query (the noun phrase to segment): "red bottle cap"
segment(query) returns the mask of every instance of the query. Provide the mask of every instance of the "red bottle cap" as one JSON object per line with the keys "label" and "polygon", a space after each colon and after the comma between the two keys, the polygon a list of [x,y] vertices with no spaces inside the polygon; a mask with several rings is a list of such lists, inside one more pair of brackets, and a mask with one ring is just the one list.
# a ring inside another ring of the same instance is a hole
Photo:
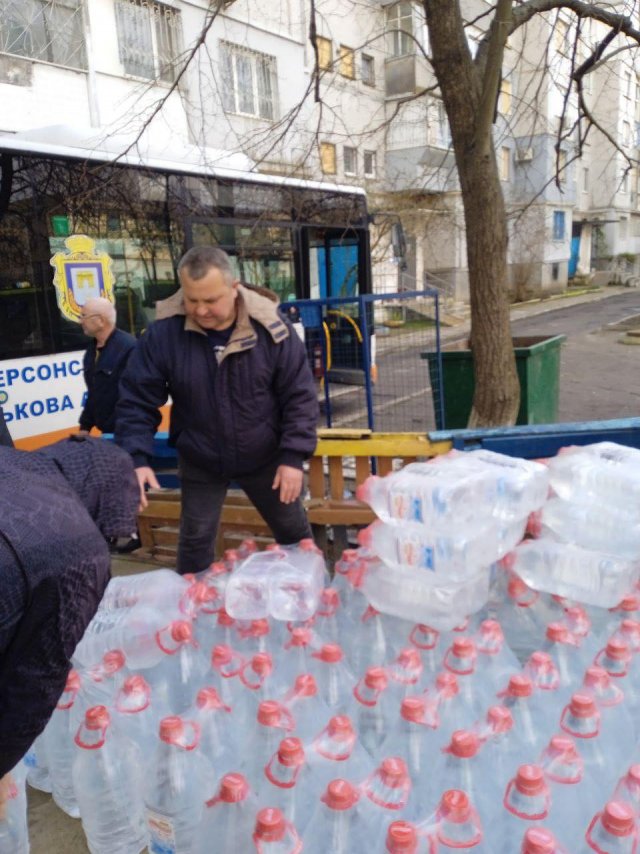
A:
{"label": "red bottle cap", "polygon": [[281,705],[277,701],[268,700],[260,702],[257,714],[257,721],[264,726],[278,726],[281,719]]}
{"label": "red bottle cap", "polygon": [[281,741],[278,750],[278,761],[286,767],[293,767],[303,764],[305,757],[304,749],[300,739],[296,737],[287,737]]}
{"label": "red bottle cap", "polygon": [[65,685],[65,692],[77,692],[80,688],[81,682],[79,674],[76,670],[72,670],[68,673]]}
{"label": "red bottle cap", "polygon": [[401,715],[403,719],[413,722],[423,722],[426,708],[425,700],[420,697],[407,697],[403,699],[401,706]]}
{"label": "red bottle cap", "polygon": [[513,717],[509,709],[504,706],[498,705],[490,707],[487,712],[487,721],[494,733],[501,733],[510,731],[513,727],[514,722]]}
{"label": "red bottle cap", "polygon": [[521,793],[528,796],[536,795],[544,791],[545,787],[545,783],[543,770],[539,766],[528,764],[520,766],[517,770],[515,780],[515,787]]}
{"label": "red bottle cap", "polygon": [[475,644],[471,638],[464,637],[454,639],[452,646],[452,652],[455,657],[462,658],[467,658],[473,656],[476,650]]}
{"label": "red bottle cap", "polygon": [[244,776],[238,773],[230,773],[223,776],[220,786],[219,795],[219,799],[226,803],[237,803],[246,799],[249,793],[249,786]]}
{"label": "red bottle cap", "polygon": [[103,666],[107,673],[115,673],[124,667],[126,662],[124,653],[120,650],[111,650],[104,654],[103,659]]}
{"label": "red bottle cap", "polygon": [[610,834],[620,837],[627,836],[633,834],[635,829],[635,817],[632,808],[626,803],[622,801],[610,801],[605,806],[602,815],[602,825]]}
{"label": "red bottle cap", "polygon": [[161,740],[167,743],[174,743],[182,735],[184,727],[182,719],[177,716],[169,716],[160,721],[159,735]]}
{"label": "red bottle cap", "polygon": [[457,677],[452,672],[441,672],[436,677],[436,689],[447,697],[455,696],[459,692]]}
{"label": "red bottle cap", "polygon": [[85,725],[88,730],[101,730],[108,726],[110,722],[110,717],[107,708],[103,705],[97,705],[88,709],[85,714]]}
{"label": "red bottle cap", "polygon": [[217,645],[213,648],[211,657],[212,663],[216,666],[220,666],[229,662],[232,658],[232,651],[230,647],[226,645]]}
{"label": "red bottle cap", "polygon": [[607,642],[605,650],[607,657],[616,660],[625,661],[629,659],[629,649],[627,644],[624,640],[613,637]]}
{"label": "red bottle cap", "polygon": [[281,810],[274,808],[264,808],[259,811],[256,818],[255,833],[255,837],[265,842],[277,842],[284,838],[286,831],[286,822]]}
{"label": "red bottle cap", "polygon": [[358,801],[359,797],[358,791],[355,786],[343,779],[335,779],[329,783],[325,792],[322,798],[323,802],[332,810],[343,811],[349,809]]}
{"label": "red bottle cap", "polygon": [[471,813],[471,805],[468,796],[464,791],[451,789],[444,792],[441,798],[440,805],[440,811],[443,817],[448,821],[457,824],[468,821]]}
{"label": "red bottle cap", "polygon": [[318,691],[316,681],[312,674],[301,674],[296,678],[294,688],[294,694],[297,696],[311,697],[317,695]]}
{"label": "red bottle cap", "polygon": [[327,728],[328,735],[333,738],[343,739],[352,737],[353,733],[353,728],[351,720],[347,715],[339,715],[331,718],[328,723]]}
{"label": "red bottle cap", "polygon": [[533,691],[533,686],[530,678],[523,674],[513,674],[509,680],[507,691],[507,695],[511,697],[527,697],[532,695]]}
{"label": "red bottle cap", "polygon": [[404,760],[399,757],[388,757],[382,761],[380,768],[380,778],[383,784],[391,788],[398,788],[402,786],[407,778],[407,768]]}
{"label": "red bottle cap", "polygon": [[305,646],[310,644],[311,640],[311,632],[309,629],[301,627],[295,627],[290,632],[290,640],[289,642],[291,646]]}
{"label": "red bottle cap", "polygon": [[478,751],[480,744],[479,740],[476,734],[468,730],[458,730],[453,733],[449,747],[449,752],[455,756],[462,758],[467,758],[475,756]]}
{"label": "red bottle cap", "polygon": [[556,850],[557,844],[554,835],[549,831],[544,828],[532,827],[526,829],[521,850],[521,854],[553,854]]}
{"label": "red bottle cap", "polygon": [[592,717],[597,711],[594,699],[589,695],[582,693],[576,693],[572,695],[569,706],[571,714],[575,717],[580,718],[585,718]]}
{"label": "red bottle cap", "polygon": [[251,667],[254,672],[260,675],[269,674],[273,668],[272,656],[268,653],[256,653],[251,660]]}
{"label": "red bottle cap", "polygon": [[183,643],[191,641],[193,632],[192,625],[189,621],[175,621],[171,623],[170,631],[172,639],[178,643]]}
{"label": "red bottle cap", "polygon": [[318,656],[319,659],[326,663],[335,663],[341,661],[343,657],[342,648],[337,644],[326,644],[322,646]]}
{"label": "red bottle cap", "polygon": [[555,642],[566,643],[570,634],[568,629],[563,623],[557,622],[548,623],[546,630],[546,638],[551,641]]}
{"label": "red bottle cap", "polygon": [[365,685],[372,690],[381,691],[386,688],[388,681],[386,671],[380,667],[373,667],[366,670],[364,678]]}
{"label": "red bottle cap", "polygon": [[387,831],[386,848],[388,854],[413,854],[417,851],[418,839],[418,835],[415,826],[405,821],[395,821],[390,824]]}

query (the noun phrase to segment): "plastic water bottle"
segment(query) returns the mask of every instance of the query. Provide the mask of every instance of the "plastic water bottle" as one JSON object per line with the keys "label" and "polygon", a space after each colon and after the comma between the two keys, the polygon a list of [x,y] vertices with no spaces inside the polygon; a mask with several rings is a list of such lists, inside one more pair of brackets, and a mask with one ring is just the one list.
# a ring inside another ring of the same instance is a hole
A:
{"label": "plastic water bottle", "polygon": [[178,608],[182,598],[192,583],[188,579],[169,569],[157,569],[152,572],[136,573],[131,575],[113,577],[109,582],[99,606],[101,610],[128,609],[141,603],[150,604],[162,610]]}
{"label": "plastic water bottle", "polygon": [[619,780],[614,791],[613,800],[626,802],[633,808],[636,818],[640,817],[640,764],[632,764]]}
{"label": "plastic water bottle", "polygon": [[638,563],[601,552],[592,551],[573,544],[557,542],[548,538],[542,538],[535,540],[527,540],[515,549],[513,569],[528,585],[538,590],[574,599],[586,604],[607,607],[614,607],[637,581],[640,570]]}
{"label": "plastic water bottle", "polygon": [[412,792],[412,783],[405,762],[399,757],[386,757],[361,785],[361,811],[363,820],[367,825],[372,836],[379,832],[394,818],[402,816],[408,805]]}
{"label": "plastic water bottle", "polygon": [[305,743],[311,739],[317,734],[319,727],[331,717],[331,712],[319,693],[315,678],[310,674],[302,674],[297,677],[293,686],[282,698],[282,702],[288,709],[293,717],[294,722],[293,733],[302,739]]}
{"label": "plastic water bottle", "polygon": [[346,780],[337,779],[330,782],[320,800],[303,836],[303,849],[306,854],[352,854],[362,845],[364,828],[357,807],[359,796],[357,788]]}
{"label": "plastic water bottle", "polygon": [[418,650],[413,647],[409,647],[401,650],[395,660],[388,666],[387,670],[389,677],[389,694],[398,704],[405,696],[416,693],[423,688],[422,679],[424,667]]}
{"label": "plastic water bottle", "polygon": [[495,793],[496,802],[500,802],[513,770],[517,765],[517,755],[518,741],[517,736],[514,732],[514,722],[510,710],[504,706],[494,705],[488,709],[484,720],[478,722],[474,729],[483,746],[486,761],[491,763],[493,771],[491,779],[487,781],[487,786],[492,788]]}
{"label": "plastic water bottle", "polygon": [[633,854],[637,851],[638,837],[638,829],[633,811],[628,804],[618,801],[610,801],[605,805],[603,810],[594,816],[585,836],[586,842],[590,849],[601,854]]}
{"label": "plastic water bottle", "polygon": [[424,697],[407,697],[402,701],[399,718],[391,728],[379,751],[380,756],[395,756],[403,759],[412,783],[412,795],[407,817],[422,818],[430,805],[424,802],[422,796],[424,782],[430,775],[437,749],[435,736],[437,732],[437,718],[429,712],[428,706]]}
{"label": "plastic water bottle", "polygon": [[426,786],[425,796],[428,802],[434,803],[438,795],[443,791],[454,789],[463,791],[478,810],[480,815],[484,814],[486,784],[479,761],[482,744],[476,733],[471,730],[459,730],[454,732],[449,743],[437,758],[434,764],[433,773]]}
{"label": "plastic water bottle", "polygon": [[353,633],[350,654],[350,661],[353,672],[357,674],[362,673],[369,667],[384,666],[387,659],[387,642],[385,632],[385,624],[381,617],[380,612],[369,606],[359,619]]}
{"label": "plastic water bottle", "polygon": [[246,657],[256,653],[262,652],[262,653],[271,651],[273,644],[271,633],[271,626],[269,620],[265,618],[263,619],[253,620],[243,624],[241,621],[237,627],[237,639],[236,646],[239,652]]}
{"label": "plastic water bottle", "polygon": [[112,711],[112,726],[114,735],[118,737],[122,736],[136,743],[144,757],[149,756],[154,748],[160,719],[168,713],[168,708],[161,709],[153,700],[151,693],[151,688],[142,675],[136,674],[127,678],[122,685],[116,697]]}
{"label": "plastic water bottle", "polygon": [[30,850],[27,817],[27,800],[25,787],[26,767],[21,764],[12,770],[11,775],[12,780],[8,793],[8,799],[5,804],[5,813],[4,818],[0,820],[0,854],[29,854]]}
{"label": "plastic water bottle", "polygon": [[531,679],[524,674],[514,674],[510,679],[506,690],[500,693],[500,699],[503,705],[510,711],[514,721],[513,734],[516,745],[516,759],[521,762],[538,754],[549,735],[549,731],[555,721],[551,720],[545,715],[544,706],[538,702]]}
{"label": "plastic water bottle", "polygon": [[145,770],[145,777],[142,788],[149,841],[149,854],[191,854],[196,829],[202,815],[204,802],[212,796],[216,784],[212,770],[197,750],[199,736],[198,729],[189,721],[177,716],[163,718],[159,727],[159,738],[155,752]]}
{"label": "plastic water bottle", "polygon": [[553,736],[540,755],[538,763],[544,770],[545,777],[551,789],[551,810],[549,818],[545,822],[545,826],[552,830],[559,841],[572,849],[586,829],[591,814],[589,808],[585,807],[582,790],[594,784],[585,775],[584,761],[573,738],[565,734]]}
{"label": "plastic water bottle", "polygon": [[506,586],[506,594],[497,608],[497,619],[501,626],[507,643],[521,663],[535,650],[539,649],[544,637],[545,628],[554,612],[546,597],[526,584],[517,576],[510,574]]}
{"label": "plastic water bottle", "polygon": [[491,850],[499,854],[512,854],[514,841],[522,838],[528,825],[546,821],[551,808],[551,798],[549,788],[545,780],[543,769],[539,765],[525,764],[519,766],[515,775],[507,785],[503,803],[503,809],[498,812],[496,819],[488,830],[488,834],[493,840]]}
{"label": "plastic water bottle", "polygon": [[194,706],[189,712],[189,718],[199,729],[199,740],[198,749],[214,770],[217,778],[232,770],[237,762],[237,737],[239,730],[239,720],[231,708],[223,702],[216,689],[210,686],[201,688],[198,692]]}
{"label": "plastic water bottle", "polygon": [[288,691],[297,677],[312,671],[312,654],[314,650],[314,641],[311,628],[292,626],[288,632],[288,637],[284,645],[278,653],[278,680],[281,690]]}
{"label": "plastic water bottle", "polygon": [[484,829],[482,820],[476,807],[466,790],[455,789],[449,789],[444,791],[439,799],[434,817],[425,821],[426,831],[435,843],[438,854],[446,852],[457,852],[461,849],[480,852],[492,850],[484,847]]}
{"label": "plastic water bottle", "polygon": [[261,652],[254,655],[248,660],[243,662],[237,675],[239,684],[246,690],[239,689],[235,693],[235,706],[244,706],[248,716],[254,717],[260,702],[278,696],[281,690],[276,676],[273,656],[269,653]]}
{"label": "plastic water bottle", "polygon": [[254,844],[252,840],[257,803],[245,777],[238,773],[229,773],[222,777],[218,791],[215,796],[206,802],[203,818],[198,828],[192,854],[210,854],[213,845],[222,854],[229,852],[250,852]]}
{"label": "plastic water bottle", "polygon": [[437,744],[440,749],[450,742],[453,731],[470,727],[476,717],[472,708],[468,706],[459,691],[458,680],[455,674],[446,671],[438,674],[434,684],[427,689],[424,693],[428,705],[427,714],[437,720]]}
{"label": "plastic water bottle", "polygon": [[256,782],[257,793],[260,804],[264,805],[268,804],[281,810],[286,819],[301,832],[305,829],[315,805],[314,801],[309,795],[311,773],[306,763],[305,753],[302,741],[296,737],[287,737],[281,741],[276,751],[266,763],[261,776]]}
{"label": "plastic water bottle", "polygon": [[142,774],[140,758],[133,744],[114,738],[111,730],[109,713],[105,706],[94,706],[86,712],[84,724],[76,734],[75,743],[79,747],[73,763],[72,776],[83,827],[92,854],[111,854],[116,851],[140,852],[146,847],[148,839],[145,824],[141,792]]}
{"label": "plastic water bottle", "polygon": [[607,671],[595,665],[588,668],[585,672],[582,685],[579,690],[593,697],[601,716],[602,735],[611,746],[611,753],[610,762],[622,766],[628,756],[628,745],[635,743],[635,732],[634,721],[625,700],[625,680],[613,680]]}
{"label": "plastic water bottle", "polygon": [[493,692],[491,687],[478,675],[477,664],[478,655],[476,645],[469,636],[454,637],[452,644],[445,653],[443,663],[445,669],[456,676],[459,694],[467,708],[472,712],[474,719],[482,714],[491,701]]}
{"label": "plastic water bottle", "polygon": [[639,475],[637,453],[636,449],[625,448],[614,443],[603,442],[581,447],[563,449],[561,453],[547,461],[550,484],[554,492],[560,497],[567,500],[596,500],[603,505],[625,508],[629,511],[635,510],[636,504],[640,510],[640,490],[636,479]]}
{"label": "plastic water bottle", "polygon": [[162,707],[168,708],[172,714],[181,714],[193,703],[198,689],[203,683],[208,670],[208,661],[196,644],[192,621],[183,620],[173,622],[158,633],[157,645],[164,656],[155,667],[146,671],[145,677],[151,686],[154,696]]}
{"label": "plastic water bottle", "polygon": [[391,708],[390,703],[385,701],[389,681],[386,670],[381,667],[368,668],[363,676],[353,688],[354,705],[353,706],[356,724],[362,745],[369,753],[373,757],[377,756],[380,747],[386,735]]}
{"label": "plastic water bottle", "polygon": [[502,684],[514,673],[520,671],[520,665],[517,658],[506,642],[502,628],[497,620],[487,620],[481,622],[477,631],[472,637],[477,651],[476,668],[479,678],[487,681],[494,685]]}
{"label": "plastic water bottle", "polygon": [[409,643],[414,646],[419,650],[422,660],[425,674],[427,677],[435,675],[440,666],[444,650],[442,649],[440,641],[440,632],[433,628],[425,624],[418,623],[414,625],[409,634]]}
{"label": "plastic water bottle", "polygon": [[319,606],[311,620],[314,631],[320,639],[326,642],[337,642],[341,636],[341,602],[339,593],[334,587],[326,587],[321,592]]}
{"label": "plastic water bottle", "polygon": [[260,702],[256,717],[246,738],[241,746],[241,769],[245,774],[250,782],[255,786],[257,781],[262,779],[265,767],[276,751],[282,738],[292,733],[295,723],[293,717],[287,708],[282,703],[272,700]]}
{"label": "plastic water bottle", "polygon": [[618,776],[619,769],[610,762],[611,748],[615,740],[615,735],[605,740],[601,736],[601,717],[593,697],[581,692],[573,693],[569,703],[563,711],[560,722],[560,729],[575,739],[581,756],[584,762],[585,778],[591,785],[581,786],[580,795],[588,812],[595,812],[601,797],[595,781],[603,792],[610,790]]}
{"label": "plastic water bottle", "polygon": [[80,814],[73,786],[71,772],[75,749],[73,740],[76,727],[73,711],[79,693],[81,682],[79,674],[74,669],[68,674],[64,690],[48,723],[44,734],[46,742],[51,779],[53,800],[65,812],[73,818],[78,818]]}
{"label": "plastic water bottle", "polygon": [[326,726],[321,730],[308,747],[307,758],[312,769],[318,788],[323,789],[332,779],[345,779],[358,784],[368,776],[372,767],[371,759],[359,741],[357,733],[349,716],[339,715],[331,718]]}
{"label": "plastic water bottle", "polygon": [[640,525],[636,516],[619,508],[611,508],[602,502],[583,503],[554,498],[546,502],[541,511],[540,521],[543,534],[562,541],[576,544],[585,549],[614,555],[626,560],[636,560],[640,554]]}
{"label": "plastic water bottle", "polygon": [[302,841],[295,827],[287,822],[280,810],[273,808],[264,808],[259,811],[256,818],[253,836],[254,850],[260,854],[299,854],[302,850]]}
{"label": "plastic water bottle", "polygon": [[311,665],[321,697],[333,714],[346,713],[351,706],[351,695],[356,682],[355,678],[346,662],[342,648],[338,643],[325,643],[319,650],[311,655],[312,660]]}
{"label": "plastic water bottle", "polygon": [[[128,674],[125,655],[121,650],[114,649],[104,653],[100,662],[88,670],[83,671],[83,676],[77,700],[76,708],[82,710],[82,716],[89,707],[96,705],[112,705],[119,690]],[[76,719],[79,724],[82,719]]]}
{"label": "plastic water bottle", "polygon": [[563,622],[552,622],[547,627],[544,641],[541,647],[541,651],[545,652],[551,656],[559,674],[558,696],[565,700],[581,681],[586,666],[591,662],[581,648],[576,638]]}
{"label": "plastic water bottle", "polygon": [[27,783],[33,788],[37,789],[46,793],[50,793],[52,789],[49,770],[49,763],[45,732],[43,732],[35,740],[24,757],[24,763],[27,769],[26,778]]}

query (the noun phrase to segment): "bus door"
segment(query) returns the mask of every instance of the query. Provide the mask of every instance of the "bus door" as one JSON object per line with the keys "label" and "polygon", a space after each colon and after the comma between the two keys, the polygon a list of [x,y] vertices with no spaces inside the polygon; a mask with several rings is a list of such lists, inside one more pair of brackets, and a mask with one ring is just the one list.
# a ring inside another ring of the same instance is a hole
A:
{"label": "bus door", "polygon": [[326,338],[327,364],[330,381],[357,384],[364,384],[364,368],[363,337],[359,321],[357,295],[367,291],[366,266],[363,261],[366,249],[362,233],[352,229],[314,228],[305,229],[309,274],[309,294],[311,299],[323,299],[333,297],[354,298],[354,302],[327,306],[324,334]]}

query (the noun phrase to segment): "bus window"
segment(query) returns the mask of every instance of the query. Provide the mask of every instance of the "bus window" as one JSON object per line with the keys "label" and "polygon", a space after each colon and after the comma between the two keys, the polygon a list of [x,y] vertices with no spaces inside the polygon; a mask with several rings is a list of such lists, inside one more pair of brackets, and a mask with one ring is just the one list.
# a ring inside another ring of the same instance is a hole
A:
{"label": "bus window", "polygon": [[295,274],[291,228],[267,225],[243,225],[215,222],[191,221],[191,238],[193,246],[208,245],[218,246],[226,251],[230,257],[237,278],[250,284],[266,287],[274,291],[282,302],[298,298],[296,294]]}

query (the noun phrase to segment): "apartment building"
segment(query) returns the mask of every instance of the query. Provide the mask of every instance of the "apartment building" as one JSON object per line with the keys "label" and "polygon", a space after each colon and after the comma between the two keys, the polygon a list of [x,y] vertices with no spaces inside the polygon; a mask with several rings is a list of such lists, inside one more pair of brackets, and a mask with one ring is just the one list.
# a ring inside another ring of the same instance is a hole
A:
{"label": "apartment building", "polygon": [[[154,151],[174,150],[189,142],[213,160],[241,151],[260,171],[365,186],[374,218],[375,286],[379,291],[435,285],[461,301],[469,294],[462,209],[447,121],[428,62],[429,42],[422,5],[412,0],[316,0],[314,20],[307,0],[234,0],[212,17],[205,0],[0,0],[0,131],[27,134],[40,127],[63,126],[62,135],[101,134],[115,143],[132,139]],[[579,154],[573,123],[578,109],[574,98],[565,101],[563,85],[571,71],[574,32],[570,20],[556,14],[537,18],[511,38],[506,52],[495,126],[495,144],[510,220],[510,271],[512,292],[520,296],[563,288],[570,276],[595,272],[602,278],[635,275],[640,245],[638,170],[632,165],[638,151],[639,85],[630,52],[613,53],[585,81],[585,96],[604,131],[591,130]],[[408,241],[408,270],[401,271],[392,253],[389,225],[400,218]],[[489,2],[468,0],[469,45],[475,51]],[[584,57],[602,32],[587,22],[579,36]],[[315,52],[307,36],[312,26],[317,34]],[[623,151],[613,149],[607,135],[618,141]]]}

